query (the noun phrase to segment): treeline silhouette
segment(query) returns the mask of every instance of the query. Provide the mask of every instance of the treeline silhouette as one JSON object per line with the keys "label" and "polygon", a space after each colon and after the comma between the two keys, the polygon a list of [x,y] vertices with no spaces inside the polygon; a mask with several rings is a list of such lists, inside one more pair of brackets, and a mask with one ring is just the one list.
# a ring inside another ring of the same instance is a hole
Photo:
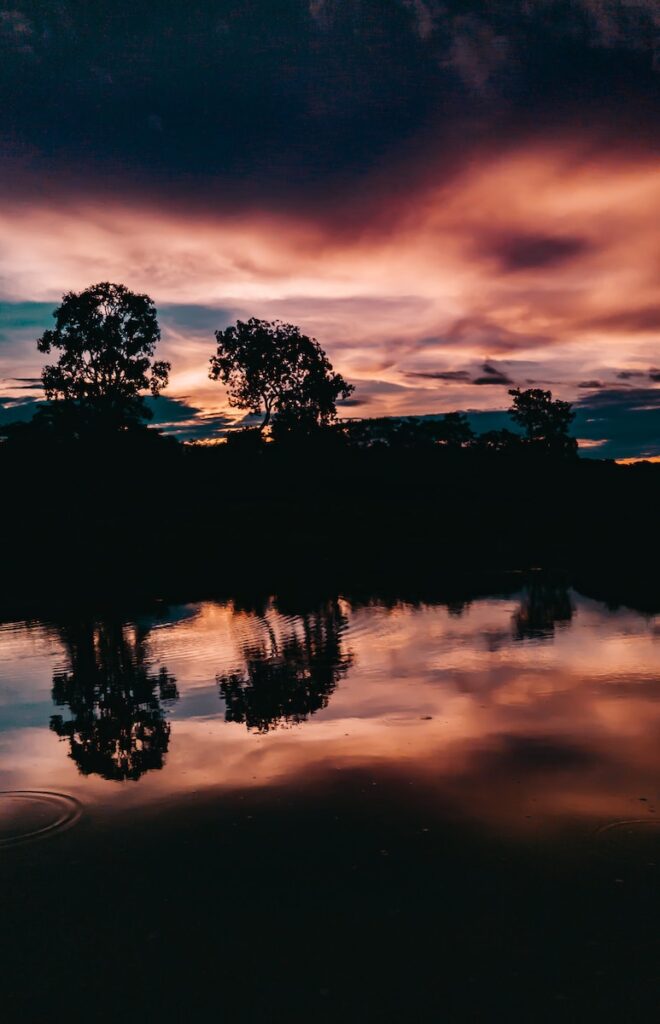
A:
{"label": "treeline silhouette", "polygon": [[320,346],[291,325],[252,319],[218,332],[209,375],[224,384],[230,405],[261,420],[258,426],[232,430],[222,445],[181,444],[149,427],[144,392],[159,393],[167,384],[170,365],[154,358],[159,332],[154,303],[119,286],[104,282],[81,293],[66,295],[54,314],[55,326],[38,340],[39,350],[58,358],[43,368],[42,381],[46,399],[33,421],[4,428],[0,451],[4,602],[60,601],[83,594],[200,592],[218,584],[239,588],[246,582],[273,591],[287,578],[312,577],[331,588],[386,586],[387,579],[462,572],[469,568],[558,567],[600,578],[653,579],[660,562],[655,536],[660,508],[660,467],[648,464],[625,466],[579,458],[570,431],[572,408],[542,389],[511,390],[511,417],[521,432],[497,431],[475,436],[464,414],[338,421],[336,405],[354,390],[332,368]]}

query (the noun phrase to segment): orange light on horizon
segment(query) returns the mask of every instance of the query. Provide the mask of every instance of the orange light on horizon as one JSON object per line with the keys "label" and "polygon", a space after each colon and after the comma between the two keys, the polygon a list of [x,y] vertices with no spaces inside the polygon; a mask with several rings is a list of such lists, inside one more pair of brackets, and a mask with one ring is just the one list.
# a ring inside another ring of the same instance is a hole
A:
{"label": "orange light on horizon", "polygon": [[[657,363],[657,283],[654,269],[659,258],[660,172],[655,162],[599,155],[568,139],[530,146],[473,164],[449,182],[419,185],[416,193],[382,200],[383,210],[374,209],[371,223],[338,228],[330,218],[253,211],[205,216],[124,201],[111,207],[88,201],[82,204],[0,206],[0,273],[6,301],[58,301],[63,291],[82,289],[96,280],[117,280],[152,295],[161,311],[163,356],[173,362],[169,395],[184,397],[204,413],[224,408],[221,388],[207,381],[208,359],[213,349],[213,326],[252,316],[295,323],[322,343],[337,370],[357,385],[356,398],[368,416],[445,412],[454,409],[491,410],[507,405],[505,387],[475,385],[483,361],[496,361],[514,384],[550,384],[556,397],[574,401],[579,381],[593,378],[616,384],[620,371],[635,373],[650,387],[649,368]],[[24,365],[9,366],[3,376],[26,376],[40,365],[26,342]],[[199,321],[167,313],[174,308],[203,308],[209,315]]]}
{"label": "orange light on horizon", "polygon": [[660,455],[656,455],[654,456],[646,456],[622,458],[615,460],[618,465],[629,465],[646,462],[649,463],[660,463]]}

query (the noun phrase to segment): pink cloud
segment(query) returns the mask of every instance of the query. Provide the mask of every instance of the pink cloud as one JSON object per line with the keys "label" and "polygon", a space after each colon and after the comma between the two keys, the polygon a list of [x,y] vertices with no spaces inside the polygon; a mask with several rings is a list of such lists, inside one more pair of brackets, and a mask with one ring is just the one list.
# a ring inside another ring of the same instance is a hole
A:
{"label": "pink cloud", "polygon": [[[123,202],[103,205],[90,200],[52,204],[0,202],[0,299],[57,301],[64,290],[83,288],[95,280],[116,279],[151,294],[157,302],[218,307],[218,327],[224,312],[292,321],[319,338],[339,370],[367,389],[375,379],[393,389],[377,395],[378,411],[437,411],[462,405],[487,409],[503,403],[502,389],[475,387],[458,377],[449,387],[440,374],[498,357],[507,376],[513,376],[511,360],[530,364],[524,375],[557,380],[556,392],[574,398],[579,380],[600,378],[599,366],[632,368],[657,363],[657,339],[647,313],[657,311],[657,265],[660,249],[656,226],[660,210],[660,171],[656,162],[605,158],[566,142],[561,145],[529,146],[469,166],[460,177],[385,200],[368,223],[356,221],[352,230],[327,220],[251,212],[205,216]],[[188,395],[206,408],[222,408],[224,396],[205,377],[213,334],[178,325],[164,330],[164,349],[173,362],[172,393]]]}

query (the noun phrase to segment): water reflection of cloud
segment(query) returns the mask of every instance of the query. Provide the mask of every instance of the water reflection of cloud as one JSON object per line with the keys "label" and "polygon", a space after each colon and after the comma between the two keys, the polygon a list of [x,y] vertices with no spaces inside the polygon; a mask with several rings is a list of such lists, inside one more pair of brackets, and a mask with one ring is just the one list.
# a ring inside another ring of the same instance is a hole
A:
{"label": "water reflection of cloud", "polygon": [[[304,722],[287,729],[255,735],[239,722],[226,722],[215,676],[239,669],[246,653],[269,638],[277,644],[305,633],[301,617],[280,612],[273,601],[254,611],[209,602],[176,610],[160,628],[152,629],[144,642],[153,670],[164,664],[176,676],[181,699],[169,712],[172,728],[167,767],[142,778],[136,794],[111,799],[133,803],[199,790],[306,784],[331,772],[361,768],[409,778],[415,785],[429,787],[437,802],[455,807],[455,813],[512,827],[537,827],[573,817],[625,816],[641,794],[654,798],[660,766],[660,654],[657,621],[625,609],[613,611],[573,593],[573,617],[548,634],[515,640],[521,596],[474,601],[457,617],[446,606],[353,607],[341,601],[351,659],[325,706],[317,706]],[[46,766],[51,782],[94,801],[108,801],[101,780],[72,780],[71,769],[44,730],[14,728],[1,736],[2,783],[27,788],[41,784]],[[43,700],[44,683],[53,667],[53,637],[48,631],[23,627],[0,636],[0,691],[10,703],[18,697],[14,689],[1,690],[10,665],[25,663],[23,700]]]}

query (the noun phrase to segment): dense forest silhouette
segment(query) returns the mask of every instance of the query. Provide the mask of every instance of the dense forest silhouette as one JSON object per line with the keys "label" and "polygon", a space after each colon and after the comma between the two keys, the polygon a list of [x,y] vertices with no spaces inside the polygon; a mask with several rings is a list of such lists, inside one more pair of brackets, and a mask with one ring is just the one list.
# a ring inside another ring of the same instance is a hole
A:
{"label": "dense forest silhouette", "polygon": [[253,319],[218,331],[209,352],[209,376],[225,389],[230,406],[259,425],[232,428],[219,445],[183,444],[151,427],[144,394],[158,395],[168,383],[170,365],[155,358],[160,333],[153,301],[107,281],[77,294],[68,293],[54,313],[55,326],[38,339],[38,350],[52,357],[41,373],[45,399],[33,421],[6,426],[0,441],[0,477],[5,498],[0,508],[0,528],[6,542],[4,601],[62,600],[74,595],[142,590],[152,594],[210,588],[221,578],[224,585],[272,588],[284,579],[311,576],[333,588],[383,584],[388,577],[538,566],[602,575],[649,576],[660,557],[654,538],[660,507],[660,467],[648,464],[629,466],[578,458],[571,405],[538,388],[510,389],[510,418],[517,429],[474,434],[464,412],[434,416],[339,420],[338,407],[354,390],[332,367],[319,344],[292,325]]}

